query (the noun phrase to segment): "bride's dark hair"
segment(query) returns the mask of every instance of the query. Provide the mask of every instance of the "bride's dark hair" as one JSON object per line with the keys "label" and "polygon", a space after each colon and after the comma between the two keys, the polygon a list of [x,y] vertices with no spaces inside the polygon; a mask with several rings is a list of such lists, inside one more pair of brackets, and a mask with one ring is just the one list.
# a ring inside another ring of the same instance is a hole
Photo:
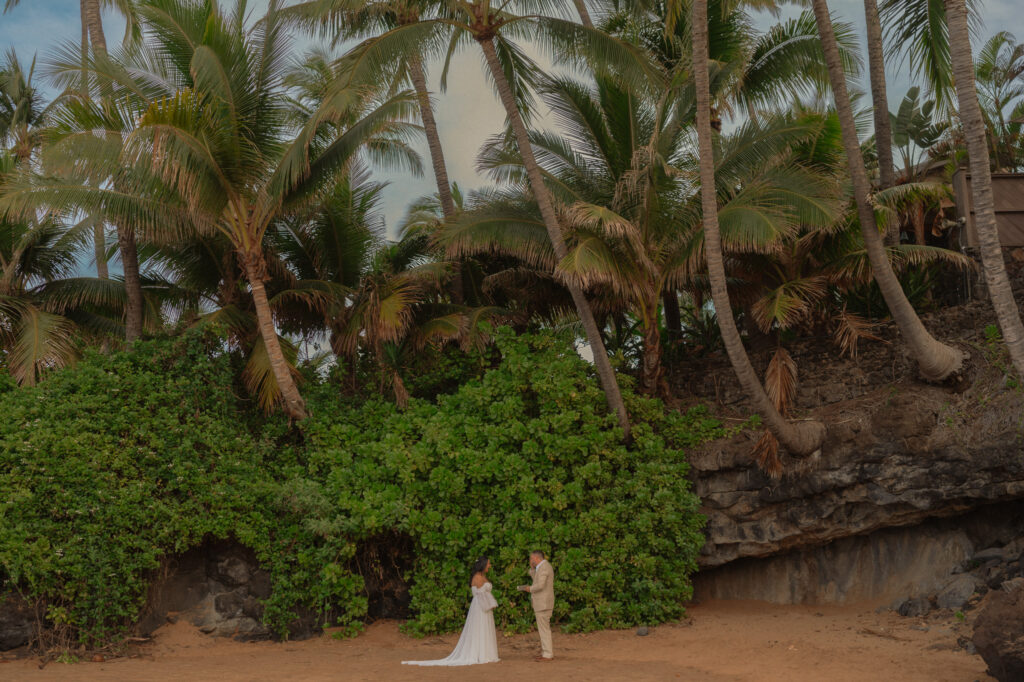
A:
{"label": "bride's dark hair", "polygon": [[474,563],[471,574],[471,585],[472,583],[472,579],[478,574],[483,573],[487,566],[489,562],[489,558],[485,556],[482,556]]}

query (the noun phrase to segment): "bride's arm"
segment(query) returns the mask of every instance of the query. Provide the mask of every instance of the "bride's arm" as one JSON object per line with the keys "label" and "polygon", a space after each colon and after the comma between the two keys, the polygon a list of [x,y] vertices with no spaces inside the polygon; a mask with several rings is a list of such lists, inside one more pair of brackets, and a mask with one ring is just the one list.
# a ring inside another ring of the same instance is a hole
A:
{"label": "bride's arm", "polygon": [[498,604],[490,589],[483,588],[478,596],[481,609],[485,612],[494,610],[498,605]]}

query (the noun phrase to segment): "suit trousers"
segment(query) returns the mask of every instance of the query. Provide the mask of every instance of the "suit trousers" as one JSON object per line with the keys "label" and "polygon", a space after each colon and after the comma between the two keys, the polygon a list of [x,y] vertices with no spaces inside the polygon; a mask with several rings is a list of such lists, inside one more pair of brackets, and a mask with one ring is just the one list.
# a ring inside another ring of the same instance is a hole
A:
{"label": "suit trousers", "polygon": [[539,636],[541,644],[542,657],[547,658],[553,658],[552,636],[551,634],[550,621],[552,614],[552,609],[540,611],[535,611],[536,621]]}

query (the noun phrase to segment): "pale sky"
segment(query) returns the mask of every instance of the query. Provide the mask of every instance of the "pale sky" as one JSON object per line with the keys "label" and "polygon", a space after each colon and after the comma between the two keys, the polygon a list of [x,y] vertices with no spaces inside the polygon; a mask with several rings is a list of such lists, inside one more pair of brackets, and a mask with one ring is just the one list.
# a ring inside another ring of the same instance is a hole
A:
{"label": "pale sky", "polygon": [[[486,179],[478,176],[475,170],[476,153],[485,139],[504,128],[504,111],[483,76],[483,63],[478,49],[469,49],[455,59],[447,93],[438,93],[439,65],[430,70],[431,89],[435,92],[437,118],[451,178],[466,190],[486,185]],[[0,15],[0,50],[7,51],[13,47],[26,65],[36,53],[42,62],[53,46],[66,41],[79,41],[81,28],[77,0],[21,0],[20,5],[5,15]],[[425,143],[420,149],[427,171],[425,177],[417,178],[405,174],[376,177],[388,179],[391,183],[385,191],[384,210],[390,232],[401,219],[409,203],[416,198],[436,191]],[[1009,31],[1024,41],[1024,17],[1019,0],[983,0],[985,26],[982,32],[985,38],[997,31]],[[841,19],[853,22],[858,35],[864,40],[863,4],[861,0],[831,0],[830,7]],[[890,108],[894,108],[911,84],[897,63],[888,67]],[[113,15],[106,15],[105,24],[108,44],[120,40],[123,33],[123,22]],[[255,14],[266,8],[266,0],[252,0],[248,3]],[[769,16],[758,23],[764,27],[772,23]],[[788,10],[786,15],[794,15],[798,10]]]}

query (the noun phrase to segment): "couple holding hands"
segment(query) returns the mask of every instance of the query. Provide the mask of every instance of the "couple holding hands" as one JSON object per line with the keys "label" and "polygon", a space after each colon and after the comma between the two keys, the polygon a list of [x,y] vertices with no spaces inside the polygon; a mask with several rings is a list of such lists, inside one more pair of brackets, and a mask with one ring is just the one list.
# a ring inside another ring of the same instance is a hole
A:
{"label": "couple holding hands", "polygon": [[[444,659],[425,661],[403,661],[403,664],[426,666],[459,666],[495,662],[499,661],[493,611],[498,605],[491,592],[492,586],[486,575],[490,568],[490,560],[484,556],[474,564],[471,582],[472,600],[460,638],[453,652]],[[534,659],[539,662],[550,662],[553,658],[550,623],[554,602],[554,570],[542,551],[531,552],[529,559],[532,584],[519,586],[517,590],[530,593],[541,644],[541,655]]]}

